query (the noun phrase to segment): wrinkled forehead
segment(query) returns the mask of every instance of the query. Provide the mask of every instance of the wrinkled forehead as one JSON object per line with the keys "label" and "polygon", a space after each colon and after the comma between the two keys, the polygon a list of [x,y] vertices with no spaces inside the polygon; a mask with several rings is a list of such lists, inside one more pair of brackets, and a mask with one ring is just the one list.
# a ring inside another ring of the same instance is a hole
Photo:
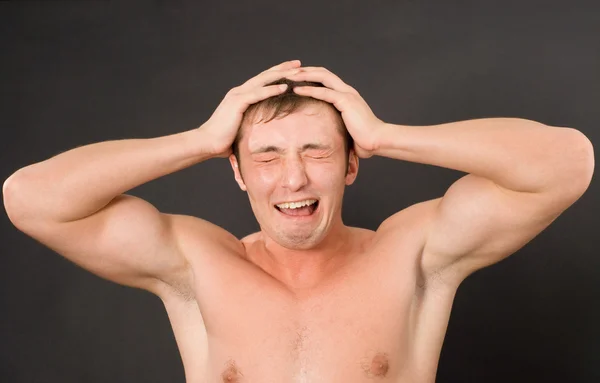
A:
{"label": "wrinkled forehead", "polygon": [[332,146],[339,145],[343,139],[340,133],[339,118],[332,106],[322,104],[311,103],[284,117],[274,119],[268,122],[260,122],[262,117],[259,111],[253,120],[259,122],[248,122],[244,128],[241,144],[251,152],[267,144],[271,144],[280,146],[285,145],[301,144],[305,141],[310,141]]}

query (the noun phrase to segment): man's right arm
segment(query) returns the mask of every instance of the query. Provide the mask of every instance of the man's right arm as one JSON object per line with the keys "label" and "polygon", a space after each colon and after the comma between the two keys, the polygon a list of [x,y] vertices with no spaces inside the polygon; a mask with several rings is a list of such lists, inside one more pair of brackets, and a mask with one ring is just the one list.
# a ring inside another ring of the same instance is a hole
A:
{"label": "man's right arm", "polygon": [[201,230],[195,234],[198,241],[234,240],[233,236],[217,226],[196,218],[161,213],[151,204],[141,199],[124,193],[139,185],[203,161],[214,156],[208,138],[204,137],[202,127],[194,130],[157,138],[107,141],[76,148],[19,170],[6,180],[3,189],[5,207],[10,219],[18,229],[85,269],[104,278],[124,285],[146,289],[156,293],[162,283],[182,279],[187,283],[189,272],[188,262],[184,255],[186,230]]}
{"label": "man's right arm", "polygon": [[274,66],[229,91],[209,120],[198,129],[156,138],[107,141],[76,148],[19,170],[6,180],[3,187],[4,203],[9,218],[17,228],[87,270],[114,282],[159,293],[166,284],[179,289],[191,287],[190,261],[185,255],[194,253],[194,257],[231,251],[243,251],[243,245],[231,234],[219,227],[198,218],[161,213],[147,201],[123,193],[132,188],[213,157],[225,157],[231,154],[231,147],[239,128],[245,111],[249,105],[282,93],[285,89],[278,85],[266,85],[273,81],[298,72],[300,61],[291,61]]}

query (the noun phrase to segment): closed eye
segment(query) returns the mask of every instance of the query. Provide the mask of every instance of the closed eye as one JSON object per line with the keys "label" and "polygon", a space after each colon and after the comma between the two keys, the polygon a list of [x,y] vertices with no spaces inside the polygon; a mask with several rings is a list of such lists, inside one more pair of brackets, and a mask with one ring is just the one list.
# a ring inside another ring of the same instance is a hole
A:
{"label": "closed eye", "polygon": [[310,158],[317,159],[324,159],[330,157],[330,154],[328,153],[324,153],[321,151],[313,151],[313,153],[306,153],[306,156]]}

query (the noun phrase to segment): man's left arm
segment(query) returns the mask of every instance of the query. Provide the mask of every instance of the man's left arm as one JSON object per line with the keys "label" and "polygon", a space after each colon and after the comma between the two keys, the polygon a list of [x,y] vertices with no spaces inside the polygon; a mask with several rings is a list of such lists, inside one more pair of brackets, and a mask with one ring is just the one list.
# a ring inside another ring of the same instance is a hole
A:
{"label": "man's left arm", "polygon": [[[588,138],[576,129],[550,126],[530,120],[515,118],[494,118],[478,119],[428,126],[407,126],[388,124],[377,118],[357,91],[327,69],[320,67],[308,67],[288,78],[298,81],[319,81],[326,87],[295,87],[294,92],[331,103],[340,111],[347,129],[354,139],[354,151],[361,159],[376,155],[453,169],[468,173],[451,185],[443,197],[418,204],[417,214],[424,214],[425,232],[421,262],[421,270],[426,281],[442,274],[458,283],[473,271],[497,262],[521,248],[543,230],[580,197],[588,187],[594,171],[594,155],[592,145]],[[405,212],[399,212],[384,221],[377,231],[393,233],[403,227]]]}
{"label": "man's left arm", "polygon": [[[459,282],[474,271],[500,261],[521,248],[548,226],[583,194],[591,181],[594,168],[594,157],[592,143],[576,129],[549,126],[533,121],[515,118],[485,118],[428,126],[406,126],[387,124],[380,130],[372,153],[401,160],[436,165],[469,173],[453,183],[442,198],[426,202],[431,207],[422,211],[428,212],[421,267],[426,279],[444,272],[446,277]],[[399,218],[395,214],[381,225],[392,229]]]}

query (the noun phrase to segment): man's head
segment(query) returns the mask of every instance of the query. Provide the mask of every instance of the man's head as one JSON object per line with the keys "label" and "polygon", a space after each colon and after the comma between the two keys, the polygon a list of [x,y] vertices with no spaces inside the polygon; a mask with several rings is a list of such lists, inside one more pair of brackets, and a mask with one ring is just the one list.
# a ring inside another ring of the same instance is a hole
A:
{"label": "man's head", "polygon": [[[308,97],[298,95],[293,92],[293,86],[323,86],[322,84],[309,82],[294,82],[284,78],[268,85],[285,83],[289,86],[285,93],[251,105],[246,111],[232,149],[230,159],[238,185],[248,193],[252,208],[262,231],[279,244],[287,248],[302,249],[312,248],[322,241],[333,226],[341,223],[341,206],[345,186],[354,182],[358,169],[358,159],[353,150],[353,141],[346,129],[339,111],[331,104]],[[282,203],[316,199],[312,206],[299,209],[286,209]],[[290,216],[297,213],[310,214],[305,216]]]}
{"label": "man's head", "polygon": [[[309,97],[301,96],[293,92],[294,86],[309,86],[324,87],[322,83],[303,81],[294,81],[283,78],[265,85],[270,85],[287,84],[288,86],[285,92],[277,96],[268,98],[255,104],[250,105],[245,112],[240,128],[232,145],[232,151],[237,160],[240,170],[242,165],[240,161],[239,150],[239,143],[243,136],[244,127],[250,124],[271,122],[274,119],[281,119],[309,105],[322,105],[327,106],[335,113],[338,129],[344,140],[344,147],[347,159],[354,140],[347,130],[340,112],[332,105],[326,102]],[[348,166],[348,162],[346,162],[346,167]]]}

